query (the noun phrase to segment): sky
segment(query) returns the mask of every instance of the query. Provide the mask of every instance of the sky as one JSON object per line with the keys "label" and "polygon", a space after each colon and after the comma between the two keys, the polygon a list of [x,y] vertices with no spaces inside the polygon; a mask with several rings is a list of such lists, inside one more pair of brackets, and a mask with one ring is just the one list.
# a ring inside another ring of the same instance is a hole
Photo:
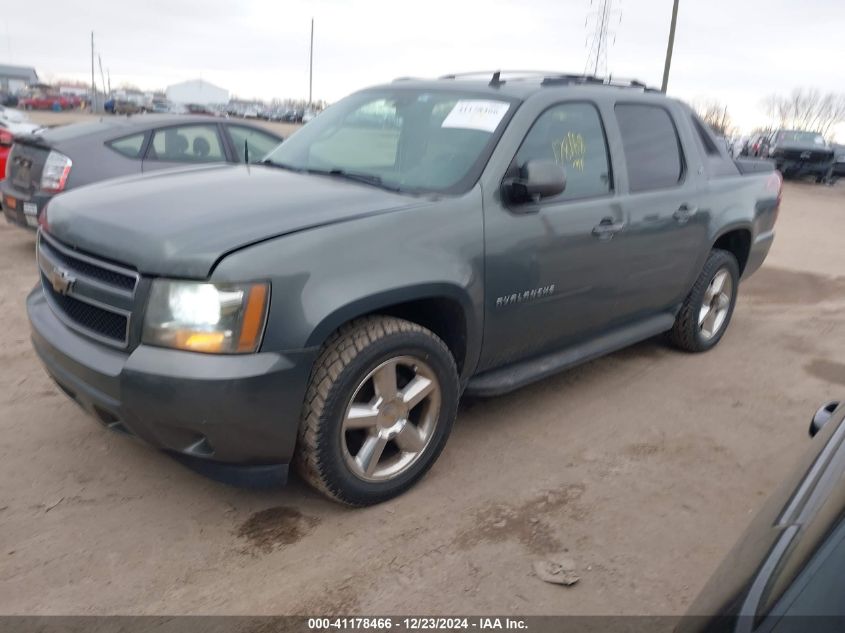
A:
{"label": "sky", "polygon": [[[489,69],[538,69],[580,73],[585,71],[589,48],[590,17],[600,0],[513,0],[148,0],[130,4],[108,0],[87,0],[83,4],[61,0],[39,0],[35,2],[7,2],[0,14],[0,63],[34,66],[44,80],[67,78],[90,81],[90,32],[114,87],[127,83],[146,89],[159,89],[186,79],[203,78],[243,98],[307,98],[310,19],[315,19],[313,98],[334,101],[355,90],[402,76],[432,77],[453,72]],[[744,131],[768,123],[762,101],[770,93],[788,93],[798,86],[845,93],[845,0],[681,0],[668,93],[691,102],[715,100],[725,103],[735,123]],[[660,87],[673,0],[614,0],[606,68],[613,76],[638,79]],[[845,142],[844,124],[837,129],[838,140]]]}

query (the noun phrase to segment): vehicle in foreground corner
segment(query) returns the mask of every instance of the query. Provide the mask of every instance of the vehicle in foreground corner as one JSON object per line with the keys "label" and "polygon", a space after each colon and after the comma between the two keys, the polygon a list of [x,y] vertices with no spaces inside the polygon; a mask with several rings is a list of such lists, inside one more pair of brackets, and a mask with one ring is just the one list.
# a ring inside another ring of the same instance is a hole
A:
{"label": "vehicle in foreground corner", "polygon": [[807,631],[828,633],[841,632],[845,618],[845,500],[845,403],[831,402],[820,408],[813,417],[810,427],[812,445],[793,473],[772,495],[698,596],[676,633],[797,633]]}
{"label": "vehicle in foreground corner", "polygon": [[245,142],[251,162],[258,161],[282,141],[282,137],[267,130],[247,123],[209,120],[206,116],[143,115],[130,117],[109,117],[96,122],[73,124],[46,130],[36,135],[17,136],[8,159],[8,176],[0,185],[0,198],[7,221],[34,231],[37,227],[39,214],[53,196],[80,186],[116,177],[143,173],[177,166],[227,162],[234,163],[243,162]]}
{"label": "vehicle in foreground corner", "polygon": [[331,106],[251,169],[217,166],[101,183],[55,198],[43,218],[37,249],[42,283],[27,300],[35,350],[62,389],[105,425],[132,433],[207,472],[231,477],[257,473],[284,480],[291,462],[318,491],[349,505],[374,504],[404,492],[432,466],[448,438],[462,392],[486,397],[509,391],[595,357],[665,332],[680,350],[703,352],[719,343],[730,322],[740,281],[760,267],[773,240],[782,182],[769,161],[734,161],[689,107],[636,83],[613,83],[587,76],[499,73],[428,80],[405,80],[360,91]]}

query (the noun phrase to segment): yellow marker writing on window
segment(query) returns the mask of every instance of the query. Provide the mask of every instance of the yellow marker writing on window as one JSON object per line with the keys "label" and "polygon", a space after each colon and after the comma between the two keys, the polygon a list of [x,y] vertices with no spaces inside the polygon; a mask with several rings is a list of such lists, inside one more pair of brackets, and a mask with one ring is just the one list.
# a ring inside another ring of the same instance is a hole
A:
{"label": "yellow marker writing on window", "polygon": [[568,132],[562,140],[553,142],[553,147],[556,161],[560,164],[567,165],[576,170],[582,172],[584,171],[586,153],[587,153],[585,141],[582,135],[570,132]]}

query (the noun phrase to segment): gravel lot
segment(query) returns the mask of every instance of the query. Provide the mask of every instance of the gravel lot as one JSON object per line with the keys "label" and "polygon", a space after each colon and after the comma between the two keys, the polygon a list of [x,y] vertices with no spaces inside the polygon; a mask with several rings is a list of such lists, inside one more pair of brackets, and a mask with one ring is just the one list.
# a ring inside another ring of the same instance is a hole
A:
{"label": "gravel lot", "polygon": [[[845,318],[845,252],[839,228],[845,218],[845,182],[834,188],[788,183],[775,245],[764,268],[741,287],[738,307],[727,335],[713,352],[695,356],[674,352],[657,339],[593,362],[507,396],[463,406],[450,442],[430,474],[404,497],[371,509],[349,510],[323,500],[295,479],[286,489],[260,492],[235,489],[203,479],[136,441],[105,431],[52,385],[31,350],[23,301],[36,279],[33,235],[0,224],[0,306],[5,334],[0,363],[0,614],[288,614],[292,613],[565,614],[681,614],[755,511],[809,444],[806,431],[811,413],[824,401],[845,395]],[[544,583],[533,576],[532,561],[560,551],[576,561],[582,581],[569,588]]]}

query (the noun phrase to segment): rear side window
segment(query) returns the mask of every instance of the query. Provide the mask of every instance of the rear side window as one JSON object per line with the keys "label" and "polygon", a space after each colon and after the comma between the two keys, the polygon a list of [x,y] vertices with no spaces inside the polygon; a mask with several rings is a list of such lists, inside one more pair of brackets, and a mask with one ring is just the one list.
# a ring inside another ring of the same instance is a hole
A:
{"label": "rear side window", "polygon": [[551,200],[577,199],[605,195],[611,191],[612,185],[607,145],[601,120],[595,107],[587,103],[566,103],[551,107],[540,115],[529,131],[516,155],[516,163],[520,167],[530,160],[553,160],[564,168],[566,175],[566,187],[564,192]]}
{"label": "rear side window", "polygon": [[705,128],[705,124],[699,120],[697,116],[692,117],[693,126],[697,133],[707,155],[719,155],[719,151],[712,139],[710,135]]}
{"label": "rear side window", "polygon": [[683,176],[683,161],[680,150],[680,144],[675,126],[667,110],[659,106],[643,104],[617,104],[615,108],[626,159],[630,192],[640,192],[670,187],[679,183]]}
{"label": "rear side window", "polygon": [[204,125],[200,124],[185,126],[164,128],[156,130],[146,158],[152,160],[169,161],[185,163],[196,163],[225,161],[225,156],[216,125]]}
{"label": "rear side window", "polygon": [[227,127],[233,143],[238,162],[244,162],[244,154],[245,144],[248,149],[250,163],[258,163],[268,154],[279,145],[280,141],[276,137],[248,127],[234,125]]}
{"label": "rear side window", "polygon": [[140,157],[145,137],[145,133],[141,133],[109,141],[107,144],[112,150],[126,157],[136,159]]}

